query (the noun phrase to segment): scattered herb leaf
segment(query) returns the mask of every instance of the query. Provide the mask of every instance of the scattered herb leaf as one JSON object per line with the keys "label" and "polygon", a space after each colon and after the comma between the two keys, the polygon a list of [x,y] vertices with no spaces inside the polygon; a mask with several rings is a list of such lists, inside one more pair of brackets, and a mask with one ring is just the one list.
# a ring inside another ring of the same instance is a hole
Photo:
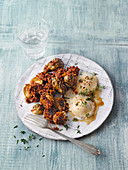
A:
{"label": "scattered herb leaf", "polygon": [[77,94],[86,96],[86,92],[83,92],[81,91]]}
{"label": "scattered herb leaf", "polygon": [[76,66],[78,63],[75,63]]}
{"label": "scattered herb leaf", "polygon": [[26,149],[31,148],[31,146],[27,146],[29,147],[24,147],[24,150],[28,150]]}
{"label": "scattered herb leaf", "polygon": [[20,133],[25,134],[26,132],[25,131],[21,131]]}
{"label": "scattered herb leaf", "polygon": [[99,90],[99,85],[97,85],[97,90]]}
{"label": "scattered herb leaf", "polygon": [[86,101],[92,100],[91,99],[91,98],[87,98]]}
{"label": "scattered herb leaf", "polygon": [[74,104],[77,106],[78,106],[78,103]]}
{"label": "scattered herb leaf", "polygon": [[81,126],[79,125],[76,127],[79,128]]}
{"label": "scattered herb leaf", "polygon": [[59,131],[62,131],[64,129],[59,129]]}
{"label": "scattered herb leaf", "polygon": [[103,86],[100,87],[104,89],[105,89],[105,88],[104,84]]}
{"label": "scattered herb leaf", "polygon": [[92,100],[94,96],[93,91],[90,91],[91,95],[91,97],[87,98],[86,101]]}
{"label": "scattered herb leaf", "polygon": [[72,122],[73,121],[75,122],[79,120],[77,118],[73,118]]}
{"label": "scattered herb leaf", "polygon": [[80,130],[78,128],[77,133],[81,134]]}
{"label": "scattered herb leaf", "polygon": [[41,141],[43,138],[38,139]]}
{"label": "scattered herb leaf", "polygon": [[16,144],[18,144],[19,140],[18,141],[17,139]]}
{"label": "scattered herb leaf", "polygon": [[97,73],[93,72],[93,73],[95,76],[98,75]]}
{"label": "scattered herb leaf", "polygon": [[83,82],[83,80],[81,79],[79,79],[79,82]]}
{"label": "scattered herb leaf", "polygon": [[66,124],[64,126],[66,129],[67,131],[68,129],[69,128],[67,124]]}
{"label": "scattered herb leaf", "polygon": [[14,137],[15,138],[16,138],[15,134]]}
{"label": "scattered herb leaf", "polygon": [[28,139],[29,140],[36,139],[35,134],[34,136],[33,134],[29,136]]}
{"label": "scattered herb leaf", "polygon": [[91,81],[93,78],[94,77],[91,77]]}
{"label": "scattered herb leaf", "polygon": [[39,147],[39,145],[38,145],[35,147]]}
{"label": "scattered herb leaf", "polygon": [[89,113],[85,115],[87,116],[86,117],[90,116],[89,115]]}
{"label": "scattered herb leaf", "polygon": [[43,157],[45,157],[44,153],[42,156]]}
{"label": "scattered herb leaf", "polygon": [[15,126],[13,127],[16,128],[19,126],[17,125]]}
{"label": "scattered herb leaf", "polygon": [[82,104],[86,105],[88,103],[86,102],[82,102]]}
{"label": "scattered herb leaf", "polygon": [[65,97],[65,99],[71,99],[69,97]]}
{"label": "scattered herb leaf", "polygon": [[20,141],[24,143],[23,144],[27,143],[29,142],[25,139],[21,139]]}
{"label": "scattered herb leaf", "polygon": [[82,73],[79,74],[82,75]]}

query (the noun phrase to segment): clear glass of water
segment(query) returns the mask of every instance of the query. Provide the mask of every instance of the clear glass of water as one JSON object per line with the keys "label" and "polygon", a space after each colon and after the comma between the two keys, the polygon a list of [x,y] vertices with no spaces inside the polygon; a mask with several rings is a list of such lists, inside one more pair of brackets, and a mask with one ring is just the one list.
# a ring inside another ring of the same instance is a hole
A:
{"label": "clear glass of water", "polygon": [[29,57],[33,59],[37,59],[43,56],[45,52],[45,49],[47,42],[50,28],[49,25],[44,19],[41,18],[37,20],[33,20],[29,19],[27,23],[23,23],[17,27],[17,29],[16,33],[19,40],[20,44],[24,51]]}

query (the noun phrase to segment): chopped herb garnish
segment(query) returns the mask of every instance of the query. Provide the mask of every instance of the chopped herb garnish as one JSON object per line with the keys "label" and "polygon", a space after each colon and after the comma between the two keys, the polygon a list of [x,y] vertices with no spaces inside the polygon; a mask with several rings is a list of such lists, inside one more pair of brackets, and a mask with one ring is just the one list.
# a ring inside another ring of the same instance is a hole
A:
{"label": "chopped herb garnish", "polygon": [[45,157],[44,153],[42,156],[43,157]]}
{"label": "chopped herb garnish", "polygon": [[97,85],[97,90],[99,90],[99,85]]}
{"label": "chopped herb garnish", "polygon": [[88,103],[86,102],[82,102],[82,104],[86,105]]}
{"label": "chopped herb garnish", "polygon": [[89,115],[89,113],[85,115],[87,116],[86,117],[90,116]]}
{"label": "chopped herb garnish", "polygon": [[20,133],[25,134],[26,132],[25,131],[21,131]]}
{"label": "chopped herb garnish", "polygon": [[78,63],[75,63],[76,66]]}
{"label": "chopped herb garnish", "polygon": [[16,144],[18,144],[19,140],[18,141],[17,139]]}
{"label": "chopped herb garnish", "polygon": [[95,76],[98,75],[97,73],[93,72],[93,73]]}
{"label": "chopped herb garnish", "polygon": [[103,86],[100,87],[104,89],[105,89],[105,88],[104,84]]}
{"label": "chopped herb garnish", "polygon": [[69,97],[65,97],[65,99],[71,99]]}
{"label": "chopped herb garnish", "polygon": [[91,92],[91,97],[93,97],[94,96],[93,91],[89,91]]}
{"label": "chopped herb garnish", "polygon": [[23,144],[27,143],[29,142],[25,139],[21,139],[20,141],[24,143]]}
{"label": "chopped herb garnish", "polygon": [[39,147],[39,145],[38,145],[35,147]]}
{"label": "chopped herb garnish", "polygon": [[79,79],[79,82],[83,82],[83,80],[81,79]]}
{"label": "chopped herb garnish", "polygon": [[92,100],[91,99],[91,98],[87,98],[86,101]]}
{"label": "chopped herb garnish", "polygon": [[86,92],[83,92],[81,91],[77,94],[86,96]]}
{"label": "chopped herb garnish", "polygon": [[66,129],[67,131],[68,129],[69,128],[67,124],[66,124],[64,126]]}
{"label": "chopped herb garnish", "polygon": [[75,122],[79,120],[77,118],[73,118],[72,122],[73,121]]}
{"label": "chopped herb garnish", "polygon": [[93,79],[93,77],[90,78]]}
{"label": "chopped herb garnish", "polygon": [[79,74],[82,75],[82,73]]}
{"label": "chopped herb garnish", "polygon": [[28,140],[35,139],[36,139],[35,134],[34,136],[33,134],[29,136],[28,139]]}
{"label": "chopped herb garnish", "polygon": [[76,127],[79,128],[81,126],[79,125]]}
{"label": "chopped herb garnish", "polygon": [[86,101],[92,100],[94,95],[92,90],[91,92],[90,90],[91,96],[92,97],[87,98]]}
{"label": "chopped herb garnish", "polygon": [[78,128],[77,133],[81,134],[80,130]]}
{"label": "chopped herb garnish", "polygon": [[26,150],[32,146],[27,146],[29,147],[24,147],[24,150]]}
{"label": "chopped herb garnish", "polygon": [[16,138],[15,134],[14,137],[15,138]]}
{"label": "chopped herb garnish", "polygon": [[62,131],[64,129],[59,129],[59,131]]}
{"label": "chopped herb garnish", "polygon": [[38,139],[41,141],[43,138]]}
{"label": "chopped herb garnish", "polygon": [[78,103],[76,103],[76,106],[78,106]]}
{"label": "chopped herb garnish", "polygon": [[13,127],[16,128],[19,126],[17,125],[15,126]]}

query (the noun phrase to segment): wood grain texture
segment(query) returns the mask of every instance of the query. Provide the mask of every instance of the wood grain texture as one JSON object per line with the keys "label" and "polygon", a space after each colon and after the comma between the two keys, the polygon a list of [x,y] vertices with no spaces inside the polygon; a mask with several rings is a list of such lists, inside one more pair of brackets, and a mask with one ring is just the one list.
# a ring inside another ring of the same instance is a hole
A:
{"label": "wood grain texture", "polygon": [[[128,95],[127,93],[128,85],[128,24],[127,20],[128,16],[128,0],[107,0],[109,1],[95,0],[86,1],[80,0],[76,1],[62,0],[26,0],[22,1],[18,0],[1,0],[0,3],[0,108],[0,170],[41,170],[98,170],[121,170],[128,169],[128,128],[127,124],[128,120],[128,115],[127,111],[128,107]],[[16,135],[17,139],[20,139],[24,136],[20,133],[21,129],[26,131],[25,137],[32,133],[22,123],[17,116],[14,101],[14,93],[16,85],[20,77],[23,73],[35,60],[29,59],[18,45],[15,35],[15,30],[18,24],[27,22],[27,18],[37,18],[40,16],[44,17],[50,25],[51,30],[45,56],[62,53],[75,53],[89,58],[101,65],[108,73],[112,81],[115,92],[115,101],[113,109],[109,117],[100,128],[91,134],[80,139],[81,140],[97,146],[101,152],[101,156],[97,157],[88,154],[76,146],[69,142],[61,141],[56,141],[45,139],[39,141],[40,136],[36,135],[37,139],[30,142],[31,148],[26,151],[22,148],[24,147],[20,142],[16,146],[16,139],[12,136]],[[18,123],[18,128],[16,129],[12,128]],[[42,158],[42,153],[46,155]],[[39,144],[38,149],[35,145]]]}

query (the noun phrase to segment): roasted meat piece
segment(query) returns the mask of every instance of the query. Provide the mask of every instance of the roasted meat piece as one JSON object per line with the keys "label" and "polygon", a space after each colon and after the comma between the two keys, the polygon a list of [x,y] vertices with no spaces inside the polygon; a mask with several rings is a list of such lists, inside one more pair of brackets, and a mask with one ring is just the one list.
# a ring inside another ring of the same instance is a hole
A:
{"label": "roasted meat piece", "polygon": [[64,111],[58,111],[60,112],[56,112],[53,117],[53,122],[56,124],[60,125],[64,125],[68,119],[68,116],[66,116],[66,112]]}
{"label": "roasted meat piece", "polygon": [[69,88],[75,89],[77,82],[79,72],[79,68],[74,66],[70,66],[72,67],[68,67],[67,70],[64,75],[64,81],[65,85]]}
{"label": "roasted meat piece", "polygon": [[64,83],[64,76],[62,75],[64,75],[66,70],[63,68],[61,68],[56,71],[54,71],[52,78],[52,84],[55,89],[62,94],[65,94],[67,90],[67,88],[65,84]]}
{"label": "roasted meat piece", "polygon": [[52,78],[52,84],[53,86],[59,93],[64,94],[66,93],[67,89],[64,83],[64,81],[57,81],[56,77]]}
{"label": "roasted meat piece", "polygon": [[38,77],[34,77],[30,82],[31,85],[38,84],[43,84],[43,80],[42,80]]}
{"label": "roasted meat piece", "polygon": [[35,76],[38,78],[42,80],[44,85],[47,83],[51,83],[51,80],[52,74],[44,72],[40,72],[42,73],[39,73]]}
{"label": "roasted meat piece", "polygon": [[76,66],[69,66],[71,67],[67,67],[67,71],[70,73],[73,73],[75,75],[73,76],[78,76],[79,72],[80,69]]}
{"label": "roasted meat piece", "polygon": [[58,69],[59,68],[63,68],[64,66],[64,64],[62,60],[58,58],[56,58],[52,60],[44,67],[44,72],[53,71]]}
{"label": "roasted meat piece", "polygon": [[37,105],[34,105],[31,111],[31,112],[35,114],[42,115],[44,110],[43,106],[39,104],[35,104]]}
{"label": "roasted meat piece", "polygon": [[68,112],[69,108],[69,106],[65,99],[60,97],[56,97],[55,99],[54,97],[54,105],[56,109],[60,111],[64,111]]}
{"label": "roasted meat piece", "polygon": [[76,76],[72,73],[70,73],[67,71],[66,75],[64,77],[64,81],[66,86],[73,89],[76,87],[78,76]]}
{"label": "roasted meat piece", "polygon": [[26,98],[32,97],[32,95],[29,89],[31,88],[31,85],[30,84],[26,84],[23,90],[24,94]]}
{"label": "roasted meat piece", "polygon": [[53,96],[51,94],[47,93],[42,93],[44,94],[41,94],[40,101],[41,105],[42,105],[46,108],[44,109],[48,109],[53,105],[54,101]]}
{"label": "roasted meat piece", "polygon": [[54,95],[56,91],[56,89],[51,85],[53,84],[47,83],[46,83],[43,88],[44,89],[39,90],[39,93],[40,95],[45,93],[49,93],[49,94],[54,96]]}
{"label": "roasted meat piece", "polygon": [[25,97],[26,102],[29,103],[35,102],[39,102],[40,96],[38,92],[40,88],[41,90],[42,86],[43,85],[39,85],[38,83],[38,85],[34,85],[26,84],[23,90]]}
{"label": "roasted meat piece", "polygon": [[44,117],[45,118],[51,122],[52,124],[53,122],[53,116],[56,112],[56,109],[53,107],[52,107],[48,109],[44,109],[43,115]]}

